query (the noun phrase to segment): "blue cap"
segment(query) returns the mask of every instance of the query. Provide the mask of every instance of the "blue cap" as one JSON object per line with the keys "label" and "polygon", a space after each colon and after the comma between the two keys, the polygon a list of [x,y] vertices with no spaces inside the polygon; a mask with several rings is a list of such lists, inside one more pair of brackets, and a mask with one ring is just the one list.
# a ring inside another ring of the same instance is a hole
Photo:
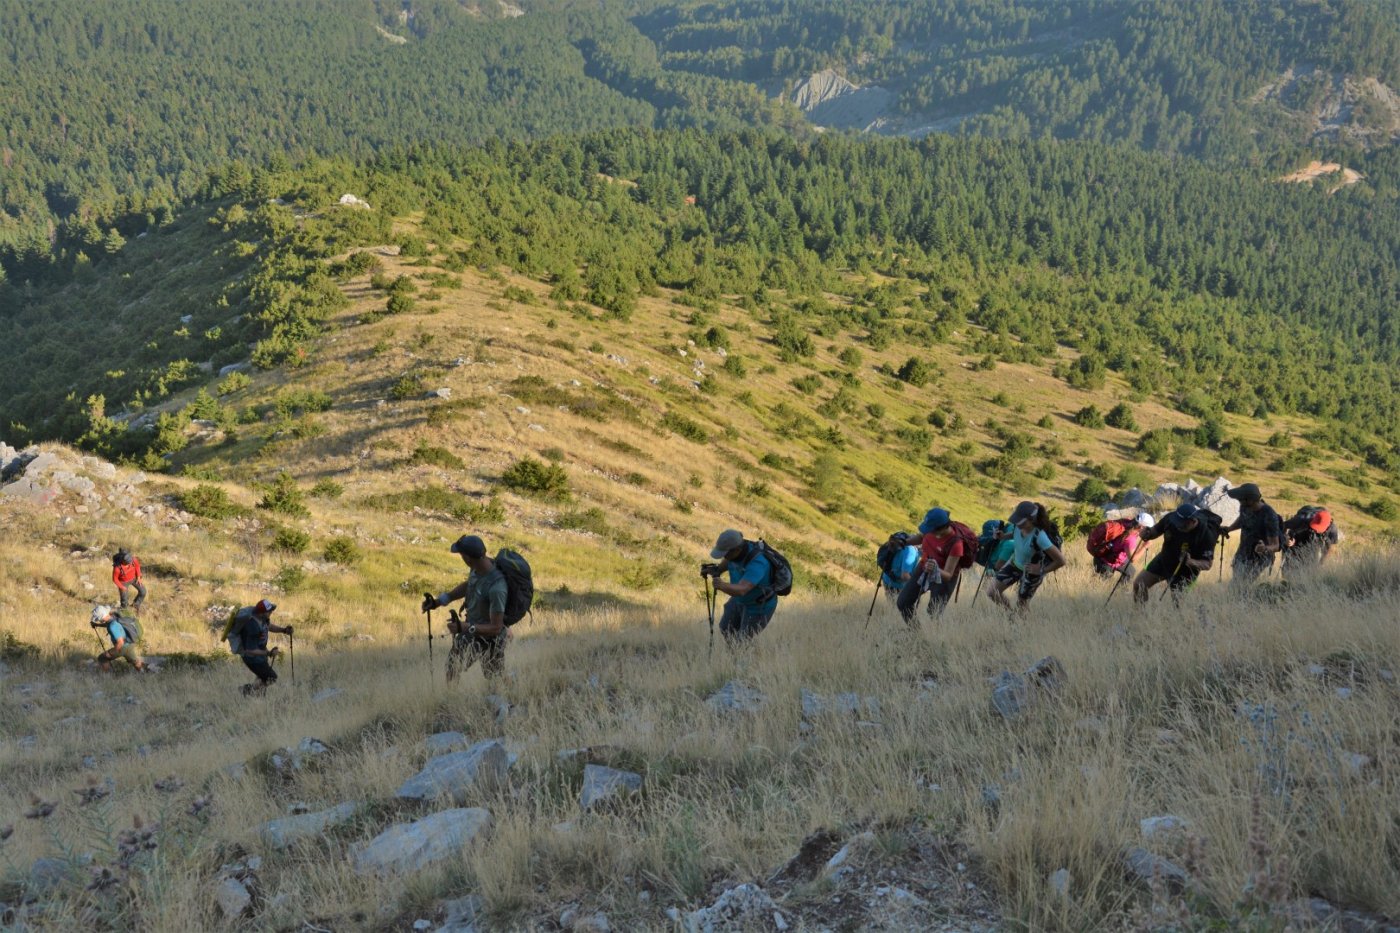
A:
{"label": "blue cap", "polygon": [[474,559],[479,559],[485,556],[486,550],[484,543],[480,537],[473,535],[463,535],[450,548],[451,552],[460,554],[467,558]]}
{"label": "blue cap", "polygon": [[942,508],[933,508],[927,512],[918,529],[923,534],[933,533],[949,525],[951,520],[949,512]]}

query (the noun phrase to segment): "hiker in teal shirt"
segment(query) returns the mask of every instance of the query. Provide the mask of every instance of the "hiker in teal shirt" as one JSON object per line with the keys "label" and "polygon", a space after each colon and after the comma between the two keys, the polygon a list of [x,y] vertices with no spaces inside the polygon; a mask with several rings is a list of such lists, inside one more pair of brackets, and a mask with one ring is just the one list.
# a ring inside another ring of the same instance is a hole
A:
{"label": "hiker in teal shirt", "polygon": [[[730,596],[724,608],[720,624],[721,632],[731,646],[753,638],[767,626],[778,605],[778,598],[771,589],[772,569],[769,561],[756,542],[746,542],[739,531],[729,528],[720,535],[710,557],[721,559],[721,563],[705,567],[714,578],[714,589]],[[728,570],[729,582],[719,579],[718,574]]]}

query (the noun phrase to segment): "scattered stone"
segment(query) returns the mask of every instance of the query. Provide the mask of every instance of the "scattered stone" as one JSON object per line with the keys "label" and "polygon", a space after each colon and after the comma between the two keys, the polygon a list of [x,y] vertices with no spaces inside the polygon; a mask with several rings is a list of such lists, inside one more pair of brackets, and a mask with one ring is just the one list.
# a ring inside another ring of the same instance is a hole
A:
{"label": "scattered stone", "polygon": [[323,703],[344,695],[345,691],[339,688],[329,687],[315,693],[311,698],[312,703]]}
{"label": "scattered stone", "polygon": [[274,770],[281,772],[292,772],[301,771],[308,761],[329,753],[331,749],[318,739],[305,736],[295,748],[284,748],[271,756],[270,762]]}
{"label": "scattered stone", "polygon": [[426,931],[433,927],[432,922],[425,919],[417,919],[412,925],[413,930],[418,931]]}
{"label": "scattered stone", "polygon": [[777,908],[771,897],[758,886],[750,883],[724,891],[711,906],[691,912],[685,918],[685,930],[689,933],[726,933],[761,929],[770,925]]}
{"label": "scattered stone", "polygon": [[828,714],[843,714],[855,716],[863,712],[873,717],[879,717],[880,707],[878,698],[860,695],[852,692],[840,693],[827,697],[803,688],[800,692],[803,717],[815,718]]}
{"label": "scattered stone", "polygon": [[434,398],[446,400],[451,399],[453,390],[449,387],[442,387],[425,392],[425,397],[430,399]]}
{"label": "scattered stone", "polygon": [[1338,687],[1335,692],[1336,696],[1341,699],[1348,699],[1352,696],[1354,691],[1350,688],[1346,687]]}
{"label": "scattered stone", "polygon": [[265,843],[275,849],[286,849],[306,840],[321,836],[327,831],[350,822],[358,810],[356,803],[346,802],[326,810],[301,814],[265,822],[260,829],[260,835]]}
{"label": "scattered stone", "polygon": [[643,783],[642,776],[633,772],[619,770],[595,764],[590,764],[585,766],[582,790],[580,794],[580,806],[586,811],[591,810],[601,805],[613,802],[640,791]]}
{"label": "scattered stone", "polygon": [[436,756],[468,745],[469,740],[463,733],[455,731],[447,731],[428,736],[424,743],[430,755]]}
{"label": "scattered stone", "polygon": [[1350,773],[1355,774],[1360,774],[1373,763],[1373,759],[1365,754],[1350,752],[1343,752],[1341,756],[1342,761]]}
{"label": "scattered stone", "polygon": [[398,798],[429,802],[445,797],[460,805],[479,792],[488,793],[503,785],[509,765],[506,747],[497,739],[477,743],[467,750],[445,754],[430,759],[422,771],[404,783],[395,793]]}
{"label": "scattered stone", "polygon": [[29,874],[29,884],[36,892],[45,892],[50,891],[62,884],[71,874],[75,866],[67,859],[45,857],[37,859],[32,865]]}
{"label": "scattered stone", "polygon": [[823,868],[823,873],[828,874],[835,873],[844,866],[853,856],[874,843],[875,837],[873,832],[865,831],[853,838],[834,854],[827,862]]}
{"label": "scattered stone", "polygon": [[1144,840],[1150,841],[1159,837],[1172,835],[1184,831],[1188,826],[1187,821],[1172,814],[1141,819],[1139,824],[1141,834]]}
{"label": "scattered stone", "polygon": [[438,933],[473,933],[476,929],[476,922],[484,912],[484,903],[479,895],[466,895],[466,896],[442,902],[438,905],[445,915],[444,925],[438,928]]}
{"label": "scattered stone", "polygon": [[1132,847],[1124,850],[1122,854],[1122,861],[1129,876],[1145,886],[1152,886],[1155,879],[1165,886],[1171,893],[1180,893],[1189,885],[1189,876],[1181,867],[1140,847]]}
{"label": "scattered stone", "polygon": [[221,769],[223,774],[233,780],[238,781],[243,779],[246,775],[246,764],[242,762],[235,762]]}
{"label": "scattered stone", "polygon": [[217,905],[224,916],[232,919],[242,916],[252,904],[252,897],[244,883],[236,878],[226,877],[219,882],[215,890],[214,897]]}
{"label": "scattered stone", "polygon": [[738,681],[730,681],[704,701],[714,711],[724,713],[750,713],[759,711],[768,703],[767,697],[759,691]]}
{"label": "scattered stone", "polygon": [[496,725],[501,726],[516,708],[503,696],[496,694],[490,694],[485,697],[488,704],[494,711]]}
{"label": "scattered stone", "polygon": [[412,823],[396,824],[356,850],[353,857],[354,869],[360,873],[406,873],[416,871],[447,858],[459,857],[462,850],[489,831],[492,820],[489,812],[481,808],[457,808],[439,812]]}
{"label": "scattered stone", "polygon": [[994,682],[991,701],[994,710],[1008,721],[1018,717],[1029,703],[1029,687],[1024,677],[1015,676],[1008,671],[1003,671]]}
{"label": "scattered stone", "polygon": [[1307,673],[1312,677],[1320,679],[1325,678],[1327,674],[1327,670],[1325,666],[1315,663],[1310,663],[1307,667]]}
{"label": "scattered stone", "polygon": [[580,748],[562,750],[556,753],[556,759],[562,763],[581,762],[585,764],[595,764],[604,762],[611,759],[618,750],[616,746],[604,744],[595,746],[588,746]]}
{"label": "scattered stone", "polygon": [[1070,873],[1067,868],[1062,867],[1049,875],[1047,881],[1052,891],[1058,896],[1062,898],[1068,898],[1070,894],[1071,878]]}

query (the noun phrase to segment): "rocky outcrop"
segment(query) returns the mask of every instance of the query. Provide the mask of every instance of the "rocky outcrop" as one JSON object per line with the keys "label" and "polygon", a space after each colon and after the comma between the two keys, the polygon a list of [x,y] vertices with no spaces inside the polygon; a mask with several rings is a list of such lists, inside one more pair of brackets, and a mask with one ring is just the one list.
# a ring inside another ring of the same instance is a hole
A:
{"label": "rocky outcrop", "polygon": [[275,849],[285,849],[307,840],[319,837],[329,830],[347,823],[353,819],[358,809],[356,804],[347,802],[325,810],[276,819],[263,824],[260,828],[260,836],[266,844]]}
{"label": "rocky outcrop", "polygon": [[788,99],[807,114],[810,120],[817,125],[840,128],[865,130],[874,127],[886,114],[895,100],[894,93],[878,86],[860,87],[851,83],[831,69],[813,74],[794,88]]}
{"label": "rocky outcrop", "polygon": [[426,802],[447,798],[458,804],[467,803],[469,798],[483,792],[493,791],[503,783],[509,766],[508,754],[504,744],[497,740],[488,740],[476,744],[464,751],[448,753],[430,759],[422,771],[405,782],[395,794],[399,798]]}
{"label": "rocky outcrop", "polygon": [[414,872],[449,858],[460,857],[461,851],[489,832],[492,822],[491,814],[483,808],[459,808],[442,811],[415,822],[394,825],[357,849],[353,857],[354,871],[363,874],[404,874]]}

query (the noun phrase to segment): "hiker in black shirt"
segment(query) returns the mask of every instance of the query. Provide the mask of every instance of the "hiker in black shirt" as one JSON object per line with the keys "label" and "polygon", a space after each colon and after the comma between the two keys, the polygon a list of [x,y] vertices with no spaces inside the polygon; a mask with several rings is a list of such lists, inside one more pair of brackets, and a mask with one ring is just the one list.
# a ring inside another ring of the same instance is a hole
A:
{"label": "hiker in black shirt", "polygon": [[1158,554],[1133,581],[1134,598],[1138,603],[1147,602],[1149,590],[1158,583],[1166,581],[1171,589],[1178,592],[1193,583],[1199,574],[1212,568],[1219,520],[1213,514],[1188,503],[1184,503],[1154,526],[1140,531],[1139,553],[1149,541],[1162,537],[1163,542]]}
{"label": "hiker in black shirt", "polygon": [[1303,506],[1294,517],[1284,522],[1284,532],[1287,539],[1284,543],[1283,568],[1284,572],[1304,566],[1318,566],[1326,560],[1331,550],[1340,540],[1340,533],[1328,510],[1314,506]]}
{"label": "hiker in black shirt", "polygon": [[1232,584],[1242,588],[1252,585],[1266,570],[1271,570],[1275,554],[1281,550],[1281,535],[1282,523],[1276,511],[1263,500],[1258,485],[1246,483],[1227,491],[1227,495],[1241,502],[1239,517],[1233,524],[1221,530],[1226,539],[1232,531],[1241,531],[1241,540],[1232,564]]}

